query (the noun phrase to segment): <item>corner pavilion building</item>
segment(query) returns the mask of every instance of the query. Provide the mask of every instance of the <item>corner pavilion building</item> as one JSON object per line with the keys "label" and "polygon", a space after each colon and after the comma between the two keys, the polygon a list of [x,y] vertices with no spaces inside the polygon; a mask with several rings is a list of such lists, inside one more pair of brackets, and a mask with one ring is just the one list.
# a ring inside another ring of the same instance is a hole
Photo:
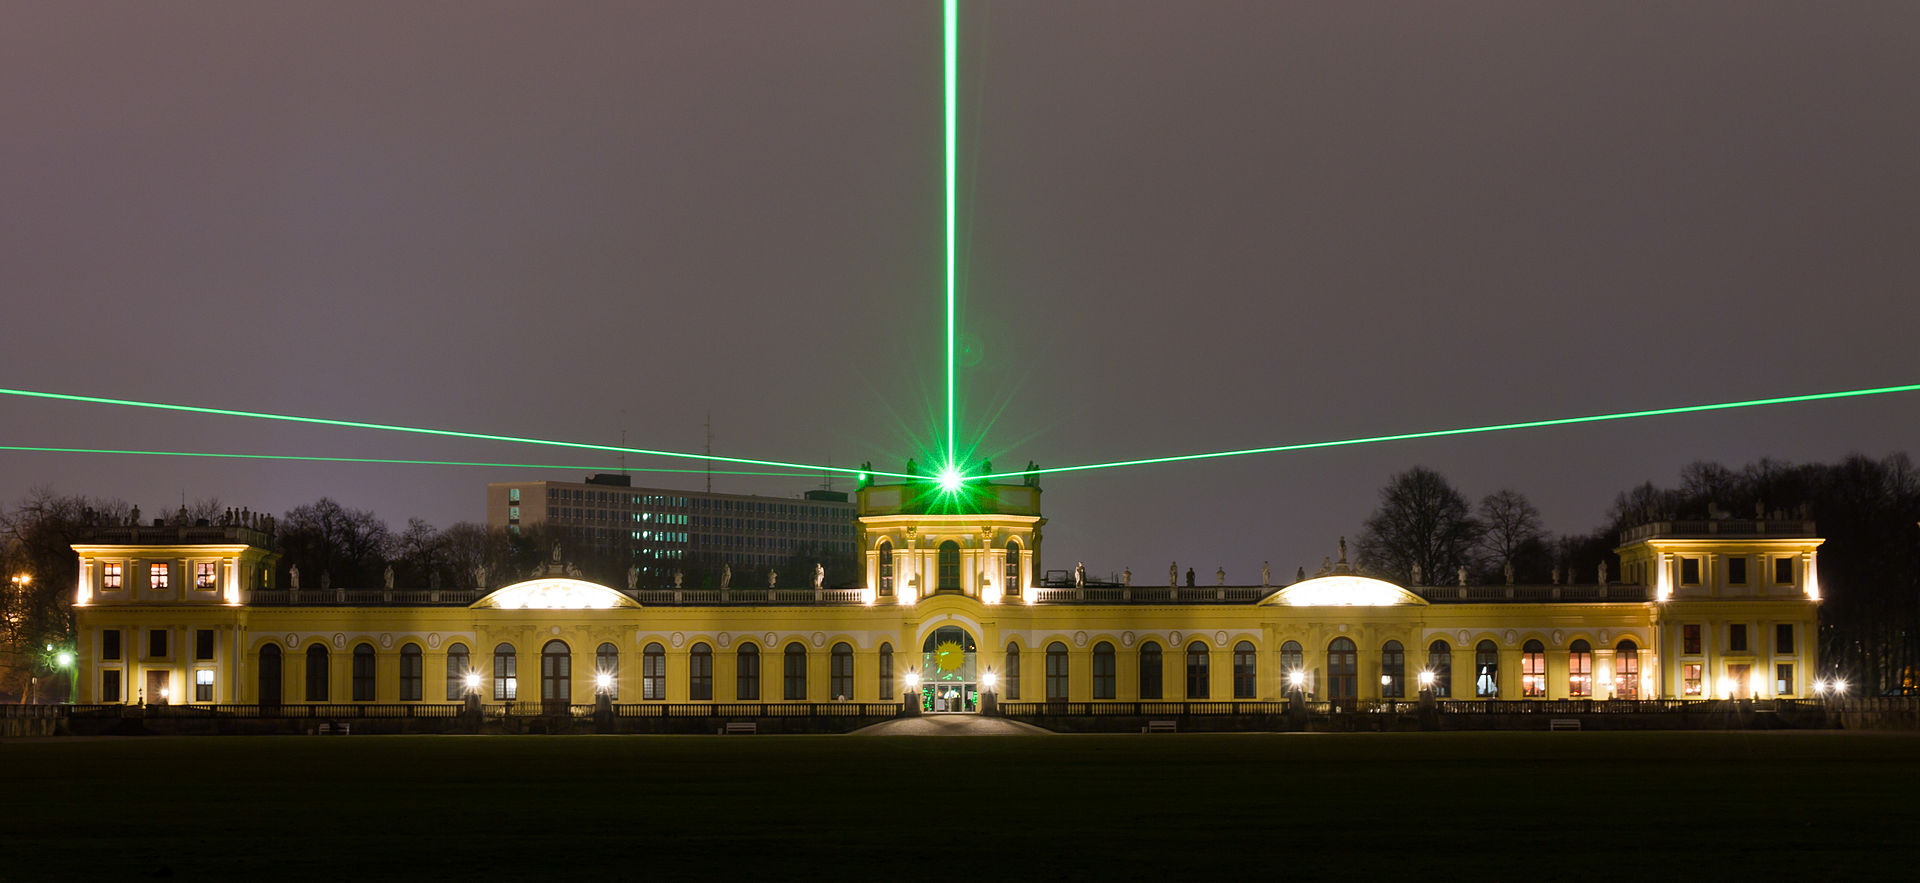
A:
{"label": "corner pavilion building", "polygon": [[1801,521],[1666,521],[1629,530],[1617,550],[1622,584],[1401,586],[1352,572],[1343,561],[1315,577],[1284,586],[1047,586],[1039,582],[1044,528],[1038,483],[969,485],[960,500],[923,482],[863,486],[857,494],[857,538],[865,567],[864,585],[778,587],[739,573],[728,588],[623,590],[569,578],[559,563],[512,584],[463,590],[274,587],[272,536],[243,525],[103,527],[81,545],[76,604],[80,703],[229,706],[396,706],[478,702],[507,714],[551,714],[590,705],[603,693],[622,710],[650,704],[718,716],[780,715],[779,706],[857,703],[898,706],[912,694],[926,712],[977,712],[988,694],[1008,714],[1100,713],[1100,703],[1303,702],[1319,710],[1365,709],[1417,697],[1425,684],[1450,707],[1475,700],[1764,699],[1810,697],[1817,671],[1818,547],[1813,524]]}

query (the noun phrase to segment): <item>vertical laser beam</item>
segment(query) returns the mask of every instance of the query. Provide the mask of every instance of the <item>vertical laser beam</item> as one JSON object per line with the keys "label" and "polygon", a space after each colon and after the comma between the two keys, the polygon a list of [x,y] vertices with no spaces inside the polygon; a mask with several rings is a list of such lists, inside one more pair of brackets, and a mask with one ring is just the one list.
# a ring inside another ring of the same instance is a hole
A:
{"label": "vertical laser beam", "polygon": [[957,33],[957,0],[944,0],[945,109],[945,276],[946,394],[947,465],[954,466],[957,460],[957,429],[955,415],[955,346],[956,257],[955,252],[956,206]]}

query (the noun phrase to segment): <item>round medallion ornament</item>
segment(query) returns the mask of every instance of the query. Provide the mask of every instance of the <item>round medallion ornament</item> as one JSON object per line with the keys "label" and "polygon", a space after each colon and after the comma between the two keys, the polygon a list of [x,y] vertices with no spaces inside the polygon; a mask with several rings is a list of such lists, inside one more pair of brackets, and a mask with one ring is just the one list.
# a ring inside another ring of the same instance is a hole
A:
{"label": "round medallion ornament", "polygon": [[682,646],[685,640],[684,634],[680,632],[674,632],[669,637],[670,645],[677,649]]}
{"label": "round medallion ornament", "polygon": [[716,637],[717,642],[721,648],[729,647],[732,639],[731,633],[722,631]]}
{"label": "round medallion ornament", "polygon": [[1088,640],[1088,636],[1086,632],[1077,630],[1073,637],[1075,645],[1080,647],[1084,647]]}
{"label": "round medallion ornament", "polygon": [[1458,644],[1465,645],[1469,640],[1469,632],[1465,630],[1461,630],[1457,632]]}
{"label": "round medallion ornament", "polygon": [[1505,644],[1506,643],[1510,645],[1516,642],[1518,636],[1516,631],[1512,630],[1507,630],[1504,635]]}
{"label": "round medallion ornament", "polygon": [[394,640],[391,633],[382,633],[379,639],[380,644],[383,649],[391,649]]}
{"label": "round medallion ornament", "polygon": [[1605,644],[1609,643],[1609,637],[1610,633],[1609,630],[1603,629],[1599,632],[1598,638],[1601,644]]}
{"label": "round medallion ornament", "polygon": [[1228,633],[1223,630],[1215,632],[1214,638],[1216,645],[1224,647],[1228,640]]}
{"label": "round medallion ornament", "polygon": [[1557,630],[1552,633],[1551,640],[1554,645],[1558,646],[1564,642],[1564,632]]}
{"label": "round medallion ornament", "polygon": [[343,633],[336,633],[332,638],[333,646],[337,649],[345,649],[346,637]]}
{"label": "round medallion ornament", "polygon": [[561,633],[561,628],[557,625],[550,627],[550,634],[557,636]]}
{"label": "round medallion ornament", "polygon": [[776,633],[769,631],[763,637],[764,646],[771,648],[777,644],[777,637]]}
{"label": "round medallion ornament", "polygon": [[1338,628],[1338,632],[1344,633],[1348,631],[1348,624],[1344,623],[1341,623]]}
{"label": "round medallion ornament", "polygon": [[429,649],[436,649],[440,646],[441,638],[437,632],[429,633],[426,639]]}
{"label": "round medallion ornament", "polygon": [[811,641],[814,647],[819,648],[824,646],[826,642],[826,635],[822,632],[816,631],[811,637]]}
{"label": "round medallion ornament", "polygon": [[1182,632],[1175,630],[1168,633],[1168,641],[1170,646],[1178,646],[1182,641]]}
{"label": "round medallion ornament", "polygon": [[1120,635],[1123,646],[1131,647],[1136,642],[1136,637],[1134,633],[1130,631],[1125,631]]}
{"label": "round medallion ornament", "polygon": [[298,642],[298,636],[293,633],[288,633],[284,639],[287,646],[291,648],[297,646]]}

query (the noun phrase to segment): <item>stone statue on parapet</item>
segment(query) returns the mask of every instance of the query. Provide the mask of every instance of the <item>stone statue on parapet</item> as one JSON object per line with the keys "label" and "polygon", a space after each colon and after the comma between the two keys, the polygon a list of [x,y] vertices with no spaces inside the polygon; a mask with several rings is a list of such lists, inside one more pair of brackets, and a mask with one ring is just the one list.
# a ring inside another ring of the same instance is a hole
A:
{"label": "stone statue on parapet", "polygon": [[557,565],[561,563],[562,559],[562,545],[557,539],[552,546],[551,557],[551,562]]}
{"label": "stone statue on parapet", "polygon": [[770,568],[768,572],[768,588],[772,589],[776,587],[778,575],[776,569]]}
{"label": "stone statue on parapet", "polygon": [[391,565],[387,565],[384,570],[383,575],[383,580],[384,588],[388,590],[393,590],[395,583],[395,574]]}
{"label": "stone statue on parapet", "polygon": [[1553,585],[1558,585],[1561,583],[1562,575],[1562,568],[1557,564],[1552,570],[1551,575]]}
{"label": "stone statue on parapet", "polygon": [[1178,583],[1178,576],[1177,561],[1175,562],[1170,562],[1169,571],[1169,587],[1177,587]]}
{"label": "stone statue on parapet", "polygon": [[1270,562],[1264,560],[1261,570],[1261,583],[1262,587],[1267,587],[1271,585],[1271,575]]}
{"label": "stone statue on parapet", "polygon": [[1216,577],[1216,586],[1224,586],[1225,576],[1226,576],[1223,565],[1217,566]]}
{"label": "stone statue on parapet", "polygon": [[682,588],[684,577],[684,572],[677,568],[672,572],[673,588],[677,590]]}
{"label": "stone statue on parapet", "polygon": [[1084,562],[1077,562],[1074,572],[1075,588],[1084,588],[1086,581],[1086,570]]}
{"label": "stone statue on parapet", "polygon": [[1509,561],[1504,564],[1503,570],[1506,586],[1513,586],[1515,582],[1515,569],[1512,562]]}
{"label": "stone statue on parapet", "polygon": [[475,587],[479,589],[486,589],[488,578],[488,568],[484,563],[475,566],[472,573],[475,583]]}
{"label": "stone statue on parapet", "polygon": [[1417,586],[1422,585],[1423,572],[1420,564],[1416,562],[1411,565],[1411,581],[1412,585]]}
{"label": "stone statue on parapet", "polygon": [[824,581],[825,574],[824,567],[821,563],[816,562],[813,575],[813,588],[818,589],[822,588]]}
{"label": "stone statue on parapet", "polygon": [[636,590],[639,576],[639,571],[637,566],[630,566],[626,574],[627,589],[630,591]]}
{"label": "stone statue on parapet", "polygon": [[1457,578],[1459,586],[1464,587],[1468,585],[1468,572],[1466,567],[1463,565],[1457,568]]}
{"label": "stone statue on parapet", "polygon": [[1608,583],[1608,566],[1606,561],[1602,560],[1597,567],[1598,584],[1604,588]]}
{"label": "stone statue on parapet", "polygon": [[720,588],[725,589],[729,588],[732,576],[730,564],[724,562],[720,576]]}
{"label": "stone statue on parapet", "polygon": [[1121,576],[1122,586],[1131,586],[1131,574],[1130,567],[1124,567]]}
{"label": "stone statue on parapet", "polygon": [[289,588],[296,591],[300,589],[300,571],[297,564],[291,566],[289,572]]}

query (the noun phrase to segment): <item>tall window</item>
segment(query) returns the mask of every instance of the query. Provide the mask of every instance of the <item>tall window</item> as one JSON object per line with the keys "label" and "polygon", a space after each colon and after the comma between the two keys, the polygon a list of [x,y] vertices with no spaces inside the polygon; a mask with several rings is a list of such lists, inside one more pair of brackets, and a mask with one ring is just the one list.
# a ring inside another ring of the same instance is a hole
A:
{"label": "tall window", "polygon": [[1733,624],[1728,626],[1728,642],[1727,651],[1732,652],[1748,652],[1747,629],[1746,624]]}
{"label": "tall window", "polygon": [[493,698],[497,701],[508,701],[517,699],[517,658],[515,650],[511,644],[503,642],[495,647],[493,663]]}
{"label": "tall window", "polygon": [[1795,648],[1794,625],[1786,623],[1776,624],[1775,652],[1779,654],[1794,654]]}
{"label": "tall window", "polygon": [[467,692],[465,677],[471,666],[469,651],[465,644],[455,643],[449,646],[446,656],[446,682],[445,697],[447,701],[463,701]]}
{"label": "tall window", "polygon": [[1045,691],[1047,700],[1066,700],[1068,693],[1068,656],[1066,646],[1058,641],[1049,645],[1046,651],[1045,676]]}
{"label": "tall window", "polygon": [[1794,581],[1795,571],[1793,558],[1777,558],[1774,562],[1774,584],[1779,585],[1791,585]]}
{"label": "tall window", "polygon": [[877,697],[883,701],[892,700],[894,696],[893,673],[893,650],[890,643],[883,642],[879,649],[878,656]]}
{"label": "tall window", "polygon": [[306,653],[306,679],[305,702],[329,702],[329,652],[324,645],[316,643],[310,646]]}
{"label": "tall window", "polygon": [[569,646],[560,640],[551,640],[544,645],[541,652],[541,698],[544,704],[557,708],[571,704],[571,655]]}
{"label": "tall window", "polygon": [[1235,645],[1233,656],[1233,665],[1234,699],[1251,699],[1256,697],[1258,689],[1257,666],[1257,652],[1252,642],[1242,641]]}
{"label": "tall window", "polygon": [[703,641],[693,645],[690,649],[688,665],[688,699],[696,701],[707,701],[713,699],[713,657],[711,647]]}
{"label": "tall window", "polygon": [[760,681],[761,659],[757,646],[746,642],[736,650],[736,701],[757,701],[760,697]]}
{"label": "tall window", "polygon": [[1382,649],[1381,670],[1382,697],[1392,699],[1404,698],[1405,692],[1404,671],[1405,663],[1403,646],[1397,641],[1390,640],[1384,644]]}
{"label": "tall window", "polygon": [[1093,650],[1092,669],[1094,699],[1116,699],[1116,668],[1115,650],[1111,643],[1103,641],[1096,644]]}
{"label": "tall window", "polygon": [[1328,672],[1327,699],[1336,704],[1350,707],[1357,698],[1358,667],[1357,660],[1357,647],[1353,641],[1344,637],[1333,639],[1328,648]]}
{"label": "tall window", "polygon": [[[101,671],[101,687],[100,698],[102,703],[117,703],[121,701],[121,671],[116,668]],[[266,706],[279,705],[277,692],[270,702],[264,690],[259,703]],[[275,654],[275,670],[277,675],[278,648],[270,645],[262,652],[263,660],[268,650]],[[263,680],[265,670],[263,661],[262,673]]]}
{"label": "tall window", "polygon": [[[596,647],[593,674],[596,698],[603,691],[611,701],[617,701],[619,697],[620,676],[619,667],[619,654],[617,645],[611,642],[603,642]],[[599,687],[603,677],[605,681],[605,688]]]}
{"label": "tall window", "polygon": [[[283,683],[282,674],[283,656],[278,646],[270,643],[262,647],[259,654],[257,676],[258,702],[264,706],[277,706],[281,704]],[[103,695],[103,701],[119,701],[117,671],[110,671],[102,674],[114,675],[115,693],[110,697]]]}
{"label": "tall window", "polygon": [[209,668],[202,668],[195,671],[195,702],[212,702],[214,698],[214,671]]}
{"label": "tall window", "polygon": [[1186,653],[1186,698],[1190,700],[1195,699],[1207,699],[1210,695],[1210,659],[1206,645],[1200,641],[1194,641],[1188,645]]}
{"label": "tall window", "polygon": [[107,629],[101,631],[101,659],[109,661],[116,661],[121,659],[122,651],[122,632],[117,629]]}
{"label": "tall window", "polygon": [[961,589],[960,568],[960,549],[956,542],[950,540],[940,543],[937,554],[938,576],[937,591],[957,591]]}
{"label": "tall window", "polygon": [[1451,698],[1451,647],[1445,640],[1436,640],[1430,645],[1427,666],[1427,671],[1431,672],[1433,677],[1431,689],[1435,698],[1440,699]]}
{"label": "tall window", "polygon": [[892,596],[894,592],[894,559],[892,543],[888,540],[881,540],[878,549],[878,576],[879,580],[878,595],[883,596]]}
{"label": "tall window", "polygon": [[642,701],[661,701],[665,699],[665,659],[664,648],[659,642],[652,642],[643,647],[642,670]]}
{"label": "tall window", "polygon": [[803,700],[807,698],[806,677],[807,654],[804,646],[797,641],[786,646],[784,654],[784,698],[788,700]]}
{"label": "tall window", "polygon": [[1590,644],[1585,639],[1577,640],[1571,645],[1569,655],[1569,696],[1573,698],[1592,698],[1592,674],[1593,658]]}
{"label": "tall window", "polygon": [[1776,680],[1775,691],[1778,696],[1789,696],[1793,694],[1795,681],[1794,674],[1794,665],[1790,663],[1777,663],[1776,668]]}
{"label": "tall window", "polygon": [[1614,696],[1623,699],[1638,699],[1640,682],[1637,647],[1631,639],[1624,639],[1616,647],[1615,658]]}
{"label": "tall window", "polygon": [[1307,688],[1303,646],[1299,642],[1290,640],[1283,643],[1280,653],[1280,674],[1289,693],[1298,688],[1304,693]]}
{"label": "tall window", "polygon": [[163,563],[152,563],[150,567],[150,588],[155,589],[166,589],[170,587],[170,565]]}
{"label": "tall window", "polygon": [[1698,663],[1690,663],[1681,665],[1683,696],[1703,696],[1703,686],[1702,677],[1703,665]]}
{"label": "tall window", "polygon": [[1019,700],[1021,695],[1020,683],[1021,665],[1021,658],[1020,649],[1017,643],[1009,642],[1006,649],[1003,679],[1005,695],[1008,700]]}
{"label": "tall window", "polygon": [[830,693],[834,699],[852,699],[854,692],[854,657],[850,645],[843,642],[834,644],[830,651]]}
{"label": "tall window", "polygon": [[1682,653],[1689,655],[1699,655],[1702,651],[1702,630],[1700,624],[1682,624]]}
{"label": "tall window", "polygon": [[1162,649],[1157,642],[1147,641],[1141,645],[1139,653],[1139,694],[1141,699],[1152,700],[1162,699],[1164,695],[1163,678],[1164,673]]}
{"label": "tall window", "polygon": [[1529,640],[1522,648],[1522,696],[1528,698],[1543,698],[1546,694],[1544,647],[1538,640]]}
{"label": "tall window", "polygon": [[1483,640],[1477,645],[1475,653],[1475,695],[1479,698],[1498,698],[1498,649],[1492,641]]}
{"label": "tall window", "polygon": [[423,699],[424,667],[422,651],[418,644],[408,643],[401,648],[400,659],[400,686],[399,697],[401,701],[419,701]]}
{"label": "tall window", "polygon": [[1021,571],[1020,546],[1018,542],[1009,540],[1006,545],[1006,559],[1004,567],[1003,584],[1002,588],[1004,593],[1008,595],[1018,595],[1021,591],[1024,584]]}

